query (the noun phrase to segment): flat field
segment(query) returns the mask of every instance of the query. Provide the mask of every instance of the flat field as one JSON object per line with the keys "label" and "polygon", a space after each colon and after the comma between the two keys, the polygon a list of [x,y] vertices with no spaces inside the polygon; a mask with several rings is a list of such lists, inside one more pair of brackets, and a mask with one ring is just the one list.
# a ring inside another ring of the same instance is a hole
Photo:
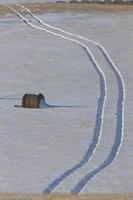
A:
{"label": "flat field", "polygon": [[[70,169],[81,161],[86,153],[89,146],[93,140],[94,131],[96,124],[97,109],[100,91],[100,84],[98,75],[96,70],[81,47],[74,43],[41,30],[34,29],[28,26],[13,13],[3,6],[0,6],[0,13],[2,14],[0,20],[0,89],[1,93],[0,100],[0,136],[1,140],[0,151],[0,192],[5,194],[1,194],[0,198],[7,199],[85,199],[93,199],[97,200],[106,199],[132,199],[133,185],[133,159],[132,152],[133,142],[132,138],[133,128],[132,124],[133,96],[133,81],[132,76],[133,72],[132,63],[133,41],[133,13],[125,9],[133,9],[129,6],[117,6],[117,12],[105,12],[104,8],[112,9],[105,5],[88,5],[87,11],[85,12],[85,4],[81,5],[57,4],[28,4],[26,6],[36,13],[44,22],[91,39],[100,42],[108,51],[120,72],[123,77],[125,87],[126,95],[124,118],[124,138],[123,136],[120,150],[114,162],[103,170],[96,174],[84,187],[82,193],[91,195],[77,196],[62,196],[58,195],[48,196],[16,195],[10,193],[42,193],[52,181],[66,171]],[[102,131],[96,151],[90,162],[88,162],[65,179],[55,188],[54,192],[61,193],[69,193],[81,179],[103,163],[108,156],[115,141],[117,118],[117,105],[119,93],[118,82],[115,74],[97,48],[89,42],[81,39],[79,40],[88,46],[94,55],[106,78],[107,92],[107,97]],[[43,93],[48,104],[55,106],[44,109],[33,110],[13,107],[15,105],[20,105],[22,96],[26,93],[39,93]],[[30,22],[36,23],[31,17]],[[84,8],[77,12],[80,6]],[[119,9],[125,12],[118,12]],[[92,195],[94,194],[104,194],[102,195]],[[96,7],[91,9],[89,6]],[[76,12],[71,8],[75,8]]]}

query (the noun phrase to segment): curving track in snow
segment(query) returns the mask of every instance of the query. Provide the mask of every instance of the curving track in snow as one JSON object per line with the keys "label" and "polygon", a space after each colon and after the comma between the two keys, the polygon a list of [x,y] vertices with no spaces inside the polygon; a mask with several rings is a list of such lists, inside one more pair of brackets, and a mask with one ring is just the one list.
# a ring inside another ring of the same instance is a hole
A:
{"label": "curving track in snow", "polygon": [[[55,27],[43,22],[40,18],[35,15],[28,9],[23,6],[20,6],[24,9],[36,20],[42,25],[55,30],[61,32],[70,36],[76,37],[83,40],[90,42],[95,45],[99,48],[110,67],[116,77],[117,82],[118,86],[118,91],[119,91],[117,103],[116,127],[116,131],[114,143],[109,154],[103,163],[95,169],[88,173],[71,191],[71,193],[80,193],[91,178],[93,177],[102,170],[112,163],[115,159],[119,151],[122,141],[123,137],[124,119],[124,110],[125,92],[125,88],[123,79],[121,74],[112,60],[110,56],[102,45],[92,40],[86,38],[79,35],[68,32],[56,27]],[[89,161],[96,148],[97,145],[100,138],[101,131],[103,120],[104,119],[100,119],[103,114],[102,115],[104,109],[105,103],[105,95],[106,89],[104,73],[101,70],[96,61],[94,57],[88,48],[85,44],[80,42],[77,40],[63,36],[63,35],[41,28],[32,24],[19,13],[15,11],[15,13],[25,22],[29,25],[35,28],[42,30],[42,29],[57,36],[67,39],[71,41],[80,45],[86,52],[97,72],[99,76],[100,82],[100,97],[98,103],[97,112],[96,123],[92,142],[87,151],[85,155],[81,161],[73,167],[62,174],[53,181],[44,191],[45,192],[49,193],[54,190],[54,188],[58,186],[64,179],[72,173],[80,168]],[[102,81],[102,80],[104,80],[104,85]],[[101,78],[101,73],[103,77]],[[101,90],[104,89],[103,91]],[[98,132],[99,129],[99,134]]]}
{"label": "curving track in snow", "polygon": [[[93,177],[102,170],[112,163],[115,159],[119,151],[122,141],[123,137],[124,121],[124,111],[125,93],[125,87],[124,83],[123,78],[120,72],[112,60],[110,56],[102,45],[97,42],[94,41],[86,38],[79,35],[68,32],[61,29],[57,27],[52,26],[44,22],[27,8],[23,6],[20,6],[24,9],[35,19],[41,24],[47,27],[61,32],[66,34],[70,36],[74,36],[78,38],[89,42],[95,45],[99,48],[114,74],[116,78],[118,87],[119,95],[118,93],[117,108],[116,121],[117,119],[116,127],[116,131],[114,143],[109,154],[104,162],[99,166],[95,169],[90,172],[72,189],[71,193],[77,193],[81,192],[84,187],[92,177]],[[53,183],[51,185],[53,184],[54,186],[54,180]]]}
{"label": "curving track in snow", "polygon": [[21,15],[22,14],[16,11],[16,10],[9,6],[5,5],[7,7],[12,10],[15,14],[27,24],[33,28],[47,32],[54,35],[70,41],[75,43],[81,46],[86,53],[88,57],[96,71],[98,75],[100,84],[100,95],[98,101],[96,119],[95,126],[92,141],[86,152],[84,156],[79,163],[75,164],[71,169],[69,169],[62,174],[53,181],[44,191],[44,192],[49,193],[53,191],[63,180],[77,170],[87,163],[91,158],[95,151],[98,145],[100,138],[102,130],[103,120],[104,111],[106,96],[107,90],[106,85],[106,81],[105,76],[103,72],[97,62],[93,55],[89,49],[85,44],[80,42],[77,40],[66,37],[62,35],[37,26],[33,24],[26,18]]}

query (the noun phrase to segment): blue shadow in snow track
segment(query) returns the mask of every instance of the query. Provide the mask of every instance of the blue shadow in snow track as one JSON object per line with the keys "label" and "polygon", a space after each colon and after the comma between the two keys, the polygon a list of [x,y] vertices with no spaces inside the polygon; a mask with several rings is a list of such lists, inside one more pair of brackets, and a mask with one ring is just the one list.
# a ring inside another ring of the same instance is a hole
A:
{"label": "blue shadow in snow track", "polygon": [[79,169],[89,161],[93,154],[99,141],[101,129],[102,123],[102,115],[104,107],[105,97],[106,97],[105,82],[103,75],[97,68],[97,67],[92,58],[86,49],[84,47],[84,49],[87,54],[89,59],[96,71],[98,75],[100,84],[100,96],[98,100],[98,102],[96,118],[94,132],[92,141],[87,150],[81,161],[74,166],[63,173],[58,177],[45,189],[44,189],[43,193],[50,193],[66,178],[73,173]]}
{"label": "blue shadow in snow track", "polygon": [[72,194],[76,194],[81,192],[81,191],[84,187],[90,180],[93,177],[97,174],[102,170],[108,166],[113,162],[116,157],[119,150],[120,146],[122,142],[123,134],[123,123],[124,105],[124,96],[125,98],[124,84],[120,75],[114,66],[110,61],[105,53],[100,49],[100,50],[104,56],[110,67],[114,73],[116,77],[118,86],[118,93],[117,108],[117,112],[116,116],[117,120],[116,125],[116,131],[114,143],[109,154],[104,162],[98,167],[90,172],[82,179],[78,182],[78,183],[71,191]]}

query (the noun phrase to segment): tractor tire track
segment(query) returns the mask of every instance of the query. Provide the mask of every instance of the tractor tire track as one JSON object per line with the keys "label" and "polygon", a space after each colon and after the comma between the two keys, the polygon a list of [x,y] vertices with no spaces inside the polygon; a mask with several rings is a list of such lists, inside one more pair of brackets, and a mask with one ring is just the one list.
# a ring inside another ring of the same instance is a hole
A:
{"label": "tractor tire track", "polygon": [[81,36],[77,34],[71,33],[67,31],[65,31],[57,27],[49,25],[43,21],[28,9],[26,7],[22,6],[20,6],[24,9],[35,19],[41,24],[47,27],[61,32],[73,37],[73,36],[80,39],[84,40],[93,44],[97,47],[98,47],[104,57],[110,68],[113,72],[116,78],[119,93],[118,94],[117,106],[116,123],[116,130],[114,143],[109,154],[105,160],[100,166],[93,170],[89,173],[75,186],[71,192],[72,193],[77,193],[81,192],[81,191],[91,178],[108,166],[112,164],[112,163],[116,158],[116,157],[119,152],[122,142],[124,134],[124,113],[125,93],[125,87],[122,75],[121,74],[117,67],[104,47],[100,44],[99,43],[89,39]]}
{"label": "tractor tire track", "polygon": [[124,98],[125,94],[122,80],[117,71],[114,70],[116,69],[112,69],[114,72],[117,78],[117,80],[119,91],[117,104],[117,108],[116,119],[117,117],[116,131],[114,143],[111,149],[111,150],[108,155],[104,162],[99,166],[87,174],[84,178],[80,180],[77,184],[71,191],[71,193],[80,193],[83,189],[86,184],[97,174],[101,171],[108,166],[112,164],[112,163],[116,158],[116,157],[119,152],[120,147],[122,143],[123,137],[123,122],[124,120],[122,116],[124,103]]}
{"label": "tractor tire track", "polygon": [[104,74],[93,55],[88,47],[83,43],[79,42],[79,41],[62,35],[48,30],[41,27],[37,26],[33,24],[26,18],[14,9],[12,7],[5,5],[7,7],[11,10],[22,20],[31,27],[36,29],[41,30],[54,35],[70,41],[75,43],[81,46],[86,53],[88,57],[91,62],[97,73],[99,78],[100,88],[100,95],[98,101],[96,118],[94,132],[92,141],[86,152],[84,156],[79,163],[78,163],[70,169],[69,169],[62,174],[53,181],[43,192],[48,193],[52,192],[64,179],[79,169],[89,161],[94,153],[98,145],[100,138],[102,130],[103,120],[105,104],[107,90],[106,83],[105,75]]}
{"label": "tractor tire track", "polygon": [[102,53],[105,59],[109,65],[111,69],[116,77],[119,92],[118,96],[117,105],[117,115],[116,133],[114,143],[110,152],[107,158],[100,166],[93,170],[84,177],[74,188],[71,192],[72,193],[79,193],[87,183],[90,179],[102,170],[111,164],[115,159],[119,151],[122,141],[123,137],[124,121],[124,111],[125,93],[125,87],[122,75],[121,74],[112,60],[110,56],[102,45],[92,40],[86,38],[79,35],[68,32],[61,29],[57,27],[55,27],[43,22],[42,20],[35,15],[28,9],[23,6],[20,6],[24,9],[35,19],[41,24],[48,27],[66,34],[72,36],[74,36],[80,39],[86,40],[86,41],[90,42],[98,47]]}

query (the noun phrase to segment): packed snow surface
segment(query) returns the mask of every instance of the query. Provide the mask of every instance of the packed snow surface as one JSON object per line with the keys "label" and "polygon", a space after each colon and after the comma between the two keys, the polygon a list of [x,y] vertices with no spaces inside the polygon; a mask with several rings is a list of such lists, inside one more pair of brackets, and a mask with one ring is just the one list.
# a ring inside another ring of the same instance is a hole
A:
{"label": "packed snow surface", "polygon": [[[41,192],[57,177],[80,161],[84,155],[92,139],[94,130],[99,92],[100,89],[98,75],[82,48],[77,45],[45,32],[33,29],[27,26],[15,16],[8,16],[0,19],[0,39],[1,43],[0,50],[0,89],[1,93],[0,102],[0,134],[1,138],[0,153],[0,157],[1,167],[0,172],[1,192]],[[125,121],[124,137],[121,148],[116,160],[108,167],[95,176],[85,187],[83,192],[133,192],[133,176],[132,167],[133,163],[132,152],[132,147],[133,143],[131,135],[133,130],[131,123],[133,106],[132,101],[132,62],[133,40],[131,36],[133,29],[132,23],[133,15],[128,13],[118,14],[111,14],[94,12],[87,14],[57,13],[48,13],[39,17],[47,23],[98,41],[104,45],[112,57],[123,76],[126,88]],[[84,43],[90,47],[103,71],[106,77],[108,93],[105,111],[103,129],[101,139],[98,147],[91,161],[65,179],[55,191],[60,192],[70,192],[79,181],[87,174],[102,163],[106,158],[114,142],[116,125],[118,89],[116,78],[113,72],[109,67],[99,50],[87,42]],[[30,93],[43,93],[49,106],[42,109],[33,110],[13,107],[21,104],[21,98],[25,92]]]}

